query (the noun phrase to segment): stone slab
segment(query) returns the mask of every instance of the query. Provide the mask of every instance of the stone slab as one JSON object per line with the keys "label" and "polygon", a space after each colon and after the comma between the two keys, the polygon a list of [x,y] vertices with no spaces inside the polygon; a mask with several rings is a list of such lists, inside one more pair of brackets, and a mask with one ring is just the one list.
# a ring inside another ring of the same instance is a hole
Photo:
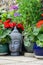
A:
{"label": "stone slab", "polygon": [[35,57],[31,57],[19,56],[0,56],[0,65],[43,65],[43,59],[36,59]]}
{"label": "stone slab", "polygon": [[34,57],[34,53],[25,53],[24,56],[27,57]]}

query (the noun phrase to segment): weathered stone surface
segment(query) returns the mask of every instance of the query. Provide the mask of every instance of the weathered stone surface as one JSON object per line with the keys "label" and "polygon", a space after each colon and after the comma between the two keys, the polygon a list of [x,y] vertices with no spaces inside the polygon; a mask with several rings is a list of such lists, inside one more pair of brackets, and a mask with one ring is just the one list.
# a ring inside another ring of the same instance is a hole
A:
{"label": "weathered stone surface", "polygon": [[18,57],[16,56],[17,57],[11,56],[0,56],[0,65],[43,65],[43,59],[37,59],[33,57],[29,57],[19,56]]}

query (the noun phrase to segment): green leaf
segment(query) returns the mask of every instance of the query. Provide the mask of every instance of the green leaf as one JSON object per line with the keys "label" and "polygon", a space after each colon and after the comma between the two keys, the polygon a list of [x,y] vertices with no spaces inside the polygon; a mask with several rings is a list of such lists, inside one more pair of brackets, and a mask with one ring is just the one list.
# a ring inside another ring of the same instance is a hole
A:
{"label": "green leaf", "polygon": [[39,40],[36,41],[37,46],[42,47],[43,47],[43,42],[42,42]]}
{"label": "green leaf", "polygon": [[0,31],[0,39],[6,37],[8,35],[10,35],[8,34],[12,31],[11,30],[5,29],[1,30]]}
{"label": "green leaf", "polygon": [[36,37],[40,40],[38,41],[43,41],[43,34],[40,34]]}
{"label": "green leaf", "polygon": [[37,36],[39,34],[40,28],[38,28],[34,27],[33,31],[33,35]]}
{"label": "green leaf", "polygon": [[30,46],[30,42],[28,38],[25,38],[24,43],[25,46],[29,46],[28,45]]}

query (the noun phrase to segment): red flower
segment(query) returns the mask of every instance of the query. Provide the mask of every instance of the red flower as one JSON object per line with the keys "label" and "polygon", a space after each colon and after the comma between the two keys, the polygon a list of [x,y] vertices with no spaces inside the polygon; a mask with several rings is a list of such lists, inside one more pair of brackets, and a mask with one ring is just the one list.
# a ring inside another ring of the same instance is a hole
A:
{"label": "red flower", "polygon": [[13,28],[13,23],[9,23],[10,28]]}
{"label": "red flower", "polygon": [[4,22],[4,26],[5,28],[9,28],[10,26],[9,25],[10,19],[9,19]]}
{"label": "red flower", "polygon": [[2,23],[2,20],[0,20],[0,23]]}
{"label": "red flower", "polygon": [[22,30],[23,32],[24,28],[23,25],[19,23],[18,25],[17,23],[17,28]]}
{"label": "red flower", "polygon": [[43,14],[40,15],[43,16]]}
{"label": "red flower", "polygon": [[0,20],[1,23],[3,21],[1,20]]}
{"label": "red flower", "polygon": [[13,23],[9,23],[11,29],[12,28],[16,26],[16,23],[12,22]]}
{"label": "red flower", "polygon": [[14,21],[13,24],[14,28],[16,25],[16,23]]}
{"label": "red flower", "polygon": [[4,22],[4,26],[5,28],[9,28],[10,27],[9,24],[9,20],[8,20]]}
{"label": "red flower", "polygon": [[10,20],[6,20],[4,23],[4,27],[7,28],[12,28],[16,26],[16,23],[12,22],[11,24]]}
{"label": "red flower", "polygon": [[21,23],[21,29],[24,30],[24,27]]}
{"label": "red flower", "polygon": [[7,28],[9,28],[9,26],[10,28],[9,23],[4,23],[4,27]]}
{"label": "red flower", "polygon": [[40,20],[36,25],[37,28],[40,28],[43,24],[43,20]]}
{"label": "red flower", "polygon": [[8,23],[10,22],[10,19],[9,19],[4,22]]}

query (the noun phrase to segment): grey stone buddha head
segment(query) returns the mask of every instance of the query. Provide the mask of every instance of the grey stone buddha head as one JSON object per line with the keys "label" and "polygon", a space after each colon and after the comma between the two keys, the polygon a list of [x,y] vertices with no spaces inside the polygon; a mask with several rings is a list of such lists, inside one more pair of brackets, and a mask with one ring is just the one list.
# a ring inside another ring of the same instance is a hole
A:
{"label": "grey stone buddha head", "polygon": [[[11,41],[9,45],[10,52],[14,53],[12,54],[18,53],[21,51],[22,43],[22,34],[19,33],[16,27],[15,27],[11,34],[10,33]],[[17,55],[18,54],[16,54],[16,55]]]}

